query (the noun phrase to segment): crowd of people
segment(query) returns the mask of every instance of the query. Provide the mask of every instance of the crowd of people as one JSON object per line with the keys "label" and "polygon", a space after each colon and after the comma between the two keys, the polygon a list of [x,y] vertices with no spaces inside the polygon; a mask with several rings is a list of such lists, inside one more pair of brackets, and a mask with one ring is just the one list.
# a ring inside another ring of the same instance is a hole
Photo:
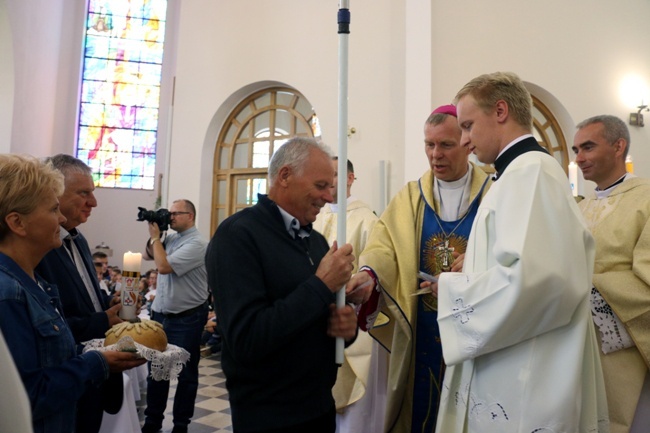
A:
{"label": "crowd of people", "polygon": [[[608,114],[595,116],[578,123],[572,150],[585,179],[596,183],[595,192],[574,198],[564,169],[534,138],[531,95],[516,74],[499,72],[475,77],[459,90],[452,103],[435,108],[424,123],[424,150],[430,169],[396,194],[380,217],[350,192],[356,176],[351,161],[341,164],[322,143],[310,138],[294,137],[274,152],[269,165],[268,194],[260,194],[256,203],[221,222],[209,243],[197,230],[195,204],[182,198],[170,206],[170,226],[174,233],[165,236],[156,222],[149,222],[146,254],[156,265],[138,281],[142,309],[165,329],[169,342],[191,353],[180,374],[173,405],[173,433],[188,433],[198,388],[199,357],[220,352],[235,433],[591,432],[642,433],[650,423],[650,199],[650,181],[625,171],[631,136],[624,121]],[[104,412],[113,413],[121,406],[122,372],[146,362],[131,352],[82,351],[82,342],[101,337],[120,319],[121,272],[101,250],[92,254],[80,229],[97,205],[89,166],[66,154],[44,159],[0,154],[0,357],[11,356],[2,373],[17,371],[23,384],[7,381],[19,399],[25,394],[30,410],[22,413],[35,432],[98,432]],[[161,432],[170,381],[148,378],[144,433]],[[337,209],[346,201],[346,243],[337,243]],[[345,341],[344,362],[338,367],[335,363],[335,338]],[[348,304],[337,308],[335,293],[344,289]],[[470,160],[470,155],[496,170],[492,175]],[[337,195],[337,183],[346,181],[346,198]]]}

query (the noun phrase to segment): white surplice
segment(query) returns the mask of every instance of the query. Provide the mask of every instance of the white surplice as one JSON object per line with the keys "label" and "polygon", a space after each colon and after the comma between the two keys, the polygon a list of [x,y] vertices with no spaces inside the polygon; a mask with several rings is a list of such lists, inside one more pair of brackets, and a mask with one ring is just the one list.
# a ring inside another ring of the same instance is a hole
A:
{"label": "white surplice", "polygon": [[444,358],[448,366],[443,384],[442,399],[436,431],[442,433],[608,432],[606,399],[589,299],[595,251],[593,240],[571,195],[566,175],[554,158],[541,152],[529,152],[516,157],[483,199],[474,222],[466,253],[463,273],[442,273],[439,282],[439,322]]}

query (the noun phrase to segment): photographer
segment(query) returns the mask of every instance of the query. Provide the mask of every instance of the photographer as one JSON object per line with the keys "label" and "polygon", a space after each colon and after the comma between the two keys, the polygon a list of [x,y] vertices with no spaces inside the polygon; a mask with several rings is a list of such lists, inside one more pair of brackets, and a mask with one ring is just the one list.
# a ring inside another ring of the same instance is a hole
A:
{"label": "photographer", "polygon": [[[169,343],[186,349],[191,357],[180,373],[174,401],[173,416],[174,427],[172,433],[186,432],[194,411],[194,404],[198,387],[198,365],[200,357],[201,336],[208,314],[208,299],[207,276],[204,260],[207,244],[195,226],[196,207],[188,200],[178,200],[173,202],[168,214],[159,211],[155,214],[147,212],[148,229],[150,237],[147,253],[155,262],[158,270],[157,291],[152,307],[152,319],[161,323],[167,335]],[[147,405],[142,433],[155,433],[161,429],[168,398],[169,381],[155,381],[148,377]],[[167,224],[178,233],[167,236],[164,242],[160,239],[161,235],[160,225],[165,229]]]}

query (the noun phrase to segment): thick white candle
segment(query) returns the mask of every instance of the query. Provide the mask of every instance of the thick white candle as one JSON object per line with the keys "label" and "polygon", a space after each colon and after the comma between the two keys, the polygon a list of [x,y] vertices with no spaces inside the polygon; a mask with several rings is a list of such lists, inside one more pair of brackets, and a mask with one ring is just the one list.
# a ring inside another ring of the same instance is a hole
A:
{"label": "thick white candle", "polygon": [[123,320],[132,320],[136,319],[138,295],[137,291],[141,265],[142,255],[141,253],[132,253],[130,251],[124,254],[123,267],[123,279],[121,293],[120,292],[122,307],[119,314]]}
{"label": "thick white candle", "polygon": [[141,267],[142,255],[141,253],[134,253],[130,252],[125,253],[124,256],[123,267],[123,271],[140,272]]}
{"label": "thick white candle", "polygon": [[572,193],[574,197],[578,196],[578,174],[577,170],[578,170],[577,164],[573,161],[572,160],[569,164],[568,169],[569,182],[570,184]]}

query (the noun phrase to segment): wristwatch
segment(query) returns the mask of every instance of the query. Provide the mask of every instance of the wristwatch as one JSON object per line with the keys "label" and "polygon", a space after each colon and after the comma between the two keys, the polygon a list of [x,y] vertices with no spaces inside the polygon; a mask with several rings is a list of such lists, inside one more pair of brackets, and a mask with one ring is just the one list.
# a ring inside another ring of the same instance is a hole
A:
{"label": "wristwatch", "polygon": [[153,246],[153,245],[156,241],[160,241],[160,239],[158,238],[151,238],[149,241],[149,245]]}

